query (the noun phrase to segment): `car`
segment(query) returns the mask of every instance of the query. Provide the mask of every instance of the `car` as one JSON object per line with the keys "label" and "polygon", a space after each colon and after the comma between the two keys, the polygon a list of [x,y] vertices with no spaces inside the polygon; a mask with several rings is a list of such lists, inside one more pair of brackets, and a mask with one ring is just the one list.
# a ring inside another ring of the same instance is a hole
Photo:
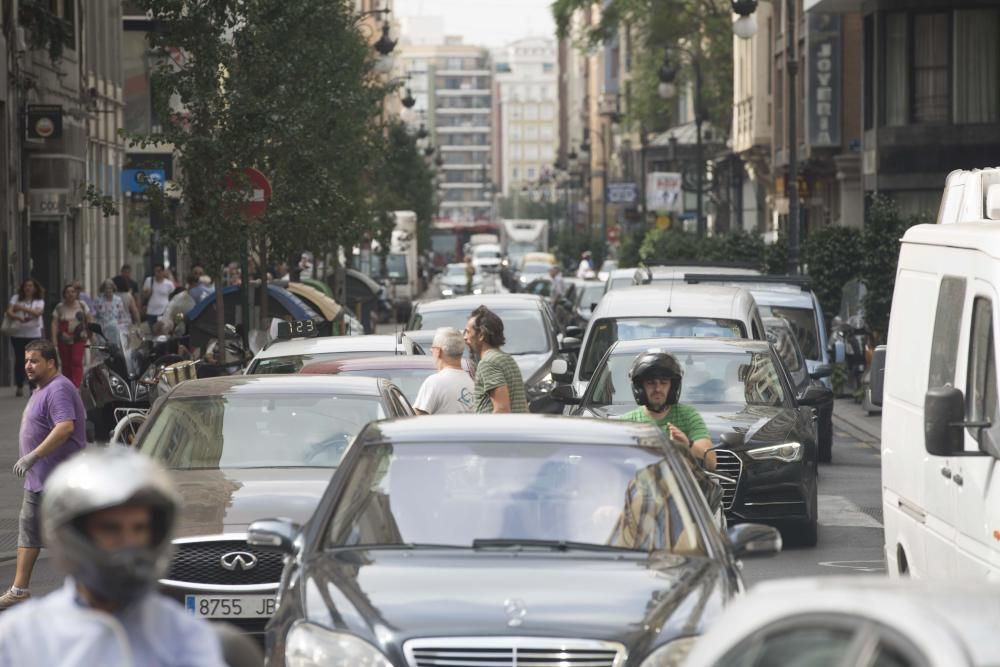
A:
{"label": "car", "polygon": [[734,602],[688,656],[685,667],[769,667],[773,665],[866,665],[874,667],[925,667],[951,665],[985,667],[1000,664],[1000,647],[993,639],[1000,620],[1000,588],[993,584],[975,586],[953,582],[894,581],[873,576],[778,579],[757,584],[749,594]]}
{"label": "car", "polygon": [[518,271],[518,281],[519,289],[523,290],[536,279],[544,278],[548,278],[550,269],[555,264],[546,262],[532,262],[524,261]]}
{"label": "car", "polygon": [[414,354],[425,354],[424,349],[404,335],[380,335],[370,334],[361,336],[334,336],[277,340],[263,349],[255,356],[246,369],[246,375],[281,374],[297,373],[304,366],[313,362],[362,357],[385,354],[409,355]]}
{"label": "car", "polygon": [[827,398],[816,404],[818,460],[823,463],[832,461],[834,394],[821,380],[830,376],[832,370],[829,365],[816,366],[814,370],[809,369],[798,341],[796,333],[787,319],[779,317],[762,317],[769,342],[773,345],[783,366],[796,397],[801,397],[814,386],[816,394],[823,393],[828,394]]}
{"label": "car", "polygon": [[617,268],[610,271],[604,281],[605,285],[605,292],[609,292],[621,288],[635,285],[636,268]]}
{"label": "car", "polygon": [[712,274],[722,276],[740,277],[745,276],[761,276],[761,271],[749,267],[722,265],[710,263],[693,264],[663,265],[646,266],[636,269],[633,275],[633,285],[664,283],[677,280],[685,281],[687,274]]}
{"label": "car", "polygon": [[231,621],[248,632],[260,633],[273,608],[283,564],[281,558],[247,544],[246,531],[250,521],[273,513],[304,522],[311,515],[348,445],[370,420],[414,415],[411,405],[397,387],[380,378],[312,376],[241,376],[183,381],[156,403],[139,432],[134,447],[166,466],[183,500],[174,539],[174,551],[167,574],[159,581],[162,592],[185,605],[195,616]]}
{"label": "car", "polygon": [[723,506],[730,522],[761,522],[781,527],[788,542],[813,547],[817,542],[817,450],[813,406],[830,395],[826,388],[811,387],[797,397],[772,346],[768,342],[718,338],[663,338],[615,342],[598,365],[586,392],[579,400],[569,397],[566,403],[573,406],[570,415],[613,419],[637,407],[627,372],[638,355],[653,349],[673,354],[685,369],[680,402],[695,407],[703,417],[715,447],[716,465],[715,476],[723,488]]}
{"label": "car", "polygon": [[[462,263],[451,263],[446,266],[439,280],[441,296],[447,298],[466,294],[467,285],[468,285],[466,264]],[[483,285],[482,275],[477,272],[473,274],[472,285],[472,294],[481,294]]]}
{"label": "car", "polygon": [[477,271],[484,272],[499,273],[502,263],[502,248],[497,244],[480,244],[472,248],[472,261]]}
{"label": "car", "polygon": [[[534,398],[547,394],[553,385],[550,370],[551,363],[561,351],[572,353],[580,340],[569,334],[580,333],[571,329],[561,334],[550,304],[543,297],[526,294],[490,294],[488,307],[504,321],[504,330],[507,341],[502,349],[513,357],[521,370],[529,403]],[[448,300],[421,302],[416,305],[406,332],[424,330],[432,334],[437,328],[448,326],[463,331],[472,311],[483,303],[483,298],[475,296],[464,296]]]}
{"label": "car", "polygon": [[416,665],[632,665],[649,667],[678,664],[695,640],[743,587],[738,559],[778,552],[781,536],[771,527],[745,525],[719,531],[679,452],[655,426],[534,415],[446,415],[373,423],[358,435],[311,520],[303,527],[282,519],[260,520],[250,527],[250,540],[258,547],[278,550],[288,558],[276,612],[267,628],[267,660],[274,667],[301,663],[298,656],[321,656],[331,664],[409,667]]}
{"label": "car", "polygon": [[[436,361],[429,355],[395,355],[345,359],[310,363],[303,367],[298,373],[332,375],[347,377],[352,376],[379,377],[387,379],[400,389],[411,403],[415,400],[422,384],[430,376],[437,372]],[[463,358],[463,368],[473,377],[476,367],[469,359]]]}
{"label": "car", "polygon": [[644,338],[676,336],[720,336],[763,340],[765,335],[755,301],[749,292],[739,287],[715,285],[687,285],[676,281],[665,286],[653,285],[616,289],[604,295],[592,315],[583,338],[578,363],[557,372],[556,382],[571,382],[578,397],[582,395],[598,363],[614,341]]}
{"label": "car", "polygon": [[589,321],[594,310],[601,299],[605,291],[605,285],[602,281],[584,280],[577,285],[574,307],[576,319],[575,324],[581,327],[585,327]]}
{"label": "car", "polygon": [[617,269],[619,264],[617,260],[606,259],[602,263],[598,271],[597,277],[601,282],[605,282],[609,277],[611,272]]}

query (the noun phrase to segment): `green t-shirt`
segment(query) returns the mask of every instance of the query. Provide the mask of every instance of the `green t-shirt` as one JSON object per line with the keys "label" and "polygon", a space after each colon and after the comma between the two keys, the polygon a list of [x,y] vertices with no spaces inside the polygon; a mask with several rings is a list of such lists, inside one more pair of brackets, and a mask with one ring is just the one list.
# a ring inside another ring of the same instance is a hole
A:
{"label": "green t-shirt", "polygon": [[512,356],[495,349],[487,351],[477,365],[474,393],[474,399],[477,413],[491,413],[494,409],[489,395],[491,391],[503,385],[507,385],[512,413],[524,413],[528,412],[525,389],[521,372]]}
{"label": "green t-shirt", "polygon": [[654,420],[649,417],[645,408],[641,406],[621,416],[620,419],[625,421],[653,423],[663,430],[669,436],[668,425],[672,423],[687,436],[691,444],[700,439],[709,439],[710,435],[703,419],[697,410],[690,406],[682,404],[675,404],[670,410],[665,417],[659,420]]}

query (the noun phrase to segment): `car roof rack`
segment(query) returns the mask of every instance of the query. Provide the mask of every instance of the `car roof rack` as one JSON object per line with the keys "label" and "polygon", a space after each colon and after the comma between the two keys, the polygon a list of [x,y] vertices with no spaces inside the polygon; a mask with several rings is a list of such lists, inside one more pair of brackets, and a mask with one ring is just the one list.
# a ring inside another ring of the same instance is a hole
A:
{"label": "car roof rack", "polygon": [[704,282],[733,283],[745,283],[768,284],[796,286],[803,291],[810,291],[809,280],[807,276],[769,275],[738,275],[705,273],[705,274],[685,273],[684,280],[691,285]]}

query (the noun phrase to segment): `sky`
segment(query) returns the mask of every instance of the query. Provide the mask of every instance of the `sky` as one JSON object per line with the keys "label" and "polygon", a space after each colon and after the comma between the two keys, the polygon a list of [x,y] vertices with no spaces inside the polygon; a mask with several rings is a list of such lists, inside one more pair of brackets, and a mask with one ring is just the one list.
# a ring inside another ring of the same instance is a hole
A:
{"label": "sky", "polygon": [[493,47],[502,46],[519,38],[531,36],[554,36],[554,24],[550,9],[551,0],[393,0],[394,13],[399,17],[428,15],[444,17],[445,35],[461,35],[465,43]]}

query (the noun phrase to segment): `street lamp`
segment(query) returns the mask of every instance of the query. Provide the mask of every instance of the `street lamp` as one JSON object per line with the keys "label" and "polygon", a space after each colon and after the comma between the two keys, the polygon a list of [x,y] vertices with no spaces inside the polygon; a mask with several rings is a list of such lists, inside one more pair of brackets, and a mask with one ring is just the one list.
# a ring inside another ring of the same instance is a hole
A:
{"label": "street lamp", "polygon": [[[787,146],[788,156],[788,176],[785,189],[788,199],[788,256],[787,271],[794,276],[799,270],[800,238],[800,226],[798,186],[798,151],[796,78],[798,70],[798,62],[796,56],[795,27],[795,1],[786,0],[785,10],[786,18],[786,43],[785,50],[786,62],[785,66],[788,80]],[[757,0],[731,0],[733,12],[740,17],[734,24],[734,32],[739,38],[750,39],[756,33],[756,20],[754,14],[758,4]]]}
{"label": "street lamp", "polygon": [[[694,106],[696,137],[696,219],[698,235],[703,237],[707,235],[707,224],[703,215],[704,201],[704,155],[702,127],[704,120],[702,105],[702,79],[700,59],[695,54],[691,54],[691,62],[695,77],[695,102]],[[661,97],[665,99],[671,99],[676,93],[676,87],[674,83],[676,73],[669,61],[669,54],[665,54],[663,63],[658,72],[659,83],[658,90]]]}

